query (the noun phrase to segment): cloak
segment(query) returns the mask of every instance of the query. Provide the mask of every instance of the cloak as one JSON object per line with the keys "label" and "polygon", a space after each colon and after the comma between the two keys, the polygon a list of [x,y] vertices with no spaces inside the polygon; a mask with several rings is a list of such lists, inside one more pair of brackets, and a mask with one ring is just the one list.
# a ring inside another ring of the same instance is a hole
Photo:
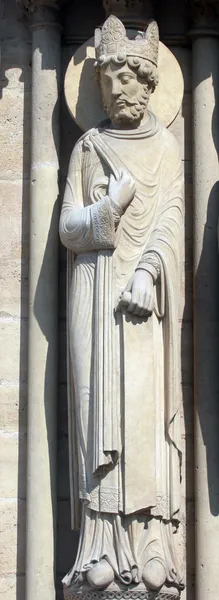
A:
{"label": "cloak", "polygon": [[[178,311],[181,268],[180,263],[181,239],[183,218],[182,167],[177,144],[172,136],[150,112],[149,120],[144,127],[130,131],[114,130],[106,126],[90,130],[77,143],[72,154],[60,222],[60,238],[68,250],[68,381],[70,472],[73,529],[79,527],[80,498],[94,511],[126,515],[142,511],[165,520],[178,520],[180,504],[180,357]],[[119,297],[126,287],[142,259],[152,253],[158,258],[160,266],[160,282],[155,285],[156,309],[148,320],[139,320],[118,309]],[[136,182],[136,193],[116,228],[110,199],[107,194],[109,177],[112,172],[117,179],[123,169],[129,170]]]}

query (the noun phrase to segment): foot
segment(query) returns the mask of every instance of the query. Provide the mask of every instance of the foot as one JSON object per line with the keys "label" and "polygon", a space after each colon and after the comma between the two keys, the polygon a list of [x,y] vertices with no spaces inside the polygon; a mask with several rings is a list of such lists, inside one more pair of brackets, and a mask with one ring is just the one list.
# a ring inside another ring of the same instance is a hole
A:
{"label": "foot", "polygon": [[114,573],[112,568],[109,564],[104,558],[100,562],[95,564],[86,574],[87,580],[89,584],[92,588],[99,589],[104,589],[114,581]]}
{"label": "foot", "polygon": [[166,578],[166,573],[164,567],[160,561],[161,560],[159,560],[155,558],[150,560],[146,563],[146,564],[144,568],[142,577],[144,582],[147,587],[153,590],[159,590],[165,582]]}

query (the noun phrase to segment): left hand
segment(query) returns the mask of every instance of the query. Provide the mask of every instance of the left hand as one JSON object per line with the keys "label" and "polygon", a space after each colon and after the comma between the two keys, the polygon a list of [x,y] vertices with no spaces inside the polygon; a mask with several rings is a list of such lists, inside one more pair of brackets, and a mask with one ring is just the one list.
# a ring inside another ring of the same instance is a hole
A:
{"label": "left hand", "polygon": [[147,317],[151,315],[153,311],[154,307],[154,285],[152,276],[148,272],[143,269],[138,269],[135,273],[132,279],[129,283],[127,287],[124,291],[121,297],[120,302],[122,305],[127,307],[127,312],[137,315],[141,317]]}

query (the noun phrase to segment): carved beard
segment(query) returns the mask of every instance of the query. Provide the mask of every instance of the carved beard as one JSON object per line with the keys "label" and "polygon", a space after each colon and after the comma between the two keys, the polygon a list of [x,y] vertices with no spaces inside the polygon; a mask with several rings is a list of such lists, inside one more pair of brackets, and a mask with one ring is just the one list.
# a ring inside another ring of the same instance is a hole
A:
{"label": "carved beard", "polygon": [[106,102],[104,105],[104,109],[107,114],[112,122],[116,125],[120,126],[124,126],[131,125],[139,123],[142,119],[145,113],[148,103],[150,96],[150,92],[147,84],[143,85],[138,97],[133,102],[133,104],[129,103],[124,99],[125,105],[121,107],[119,103],[124,100],[119,98],[117,101],[111,101],[109,106]]}

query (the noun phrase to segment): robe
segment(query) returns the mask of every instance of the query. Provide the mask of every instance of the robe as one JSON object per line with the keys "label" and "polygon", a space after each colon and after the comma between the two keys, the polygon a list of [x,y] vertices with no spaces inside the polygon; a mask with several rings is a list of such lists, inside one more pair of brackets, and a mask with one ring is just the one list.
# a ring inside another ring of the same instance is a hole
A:
{"label": "robe", "polygon": [[[96,532],[94,539],[107,538],[107,529],[121,530],[119,523],[137,523],[139,528],[138,547],[142,534],[141,523],[146,521],[139,515],[147,515],[147,523],[170,523],[179,521],[180,497],[180,356],[178,314],[183,214],[182,179],[182,167],[177,144],[171,133],[150,112],[148,123],[135,131],[113,130],[107,125],[88,131],[77,143],[72,153],[60,221],[60,238],[69,251],[68,259],[69,423],[72,508],[73,526],[78,526],[79,497],[83,505],[81,546],[90,529]],[[130,315],[121,306],[120,297],[139,266],[154,254],[159,264],[160,276],[155,286],[155,309],[151,317],[144,319]],[[112,173],[117,179],[122,170],[129,171],[135,179],[136,189],[134,198],[120,219],[116,223],[112,202],[108,195],[109,178]],[[81,556],[76,572],[87,567],[83,563],[86,554],[88,564],[112,553],[112,549],[96,549],[96,540],[93,549],[78,549]],[[134,558],[133,543],[127,551],[125,561],[117,556],[116,561],[122,563],[122,567],[112,565],[117,575],[132,570],[132,582],[137,562]],[[117,546],[124,547],[126,541],[122,540],[124,528]]]}

